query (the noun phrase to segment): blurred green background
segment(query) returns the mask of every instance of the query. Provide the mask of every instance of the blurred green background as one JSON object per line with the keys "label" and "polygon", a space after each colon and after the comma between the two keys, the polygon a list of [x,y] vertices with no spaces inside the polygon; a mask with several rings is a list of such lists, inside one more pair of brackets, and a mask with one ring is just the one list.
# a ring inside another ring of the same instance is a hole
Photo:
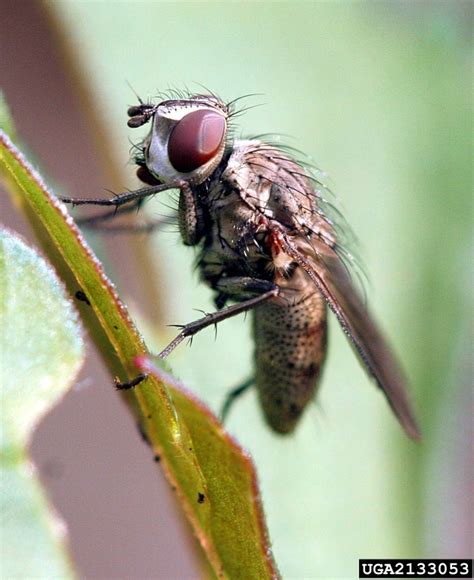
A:
{"label": "blurred green background", "polygon": [[[170,87],[201,91],[200,82],[227,100],[249,93],[263,93],[248,103],[266,103],[237,119],[243,135],[275,132],[292,136],[285,140],[308,154],[325,171],[360,242],[370,281],[367,291],[370,306],[403,361],[411,381],[424,438],[420,446],[406,440],[384,400],[365,375],[335,321],[331,319],[329,355],[318,398],[293,437],[282,438],[270,433],[263,423],[254,393],[249,393],[233,408],[227,427],[251,453],[257,466],[275,557],[284,578],[356,578],[358,558],[467,557],[471,540],[470,458],[472,450],[471,413],[470,312],[472,204],[472,105],[471,101],[472,9],[471,2],[65,2],[48,3],[58,14],[85,72],[102,118],[114,136],[115,156],[122,160],[130,177],[123,187],[137,187],[133,167],[126,167],[131,140],[142,133],[126,128],[126,108],[137,101],[128,84],[144,99]],[[253,348],[248,324],[242,317],[221,324],[215,341],[212,328],[195,338],[192,348],[180,347],[169,360],[175,374],[217,412],[227,391],[249,375]],[[158,350],[172,334],[163,326],[197,319],[196,308],[211,310],[211,295],[193,272],[194,250],[182,246],[176,232],[163,232],[148,240],[159,262],[158,283],[163,289],[162,320],[159,328],[144,319],[133,295],[124,296],[150,343]],[[151,216],[164,212],[158,198],[147,209]],[[115,244],[127,244],[127,238],[117,238]]]}

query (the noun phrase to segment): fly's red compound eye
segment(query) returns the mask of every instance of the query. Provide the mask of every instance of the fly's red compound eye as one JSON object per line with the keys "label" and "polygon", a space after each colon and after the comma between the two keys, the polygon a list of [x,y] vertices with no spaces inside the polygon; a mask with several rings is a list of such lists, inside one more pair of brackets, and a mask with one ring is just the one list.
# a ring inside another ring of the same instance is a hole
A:
{"label": "fly's red compound eye", "polygon": [[226,123],[224,116],[209,110],[198,110],[188,114],[175,126],[169,138],[168,147],[169,160],[173,167],[181,173],[187,173],[193,171],[213,158],[221,146],[225,135]]}

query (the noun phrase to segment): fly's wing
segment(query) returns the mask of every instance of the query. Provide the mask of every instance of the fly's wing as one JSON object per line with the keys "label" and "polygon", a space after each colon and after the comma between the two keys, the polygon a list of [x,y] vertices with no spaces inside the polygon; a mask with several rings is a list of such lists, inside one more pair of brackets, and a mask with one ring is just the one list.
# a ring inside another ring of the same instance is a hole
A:
{"label": "fly's wing", "polygon": [[294,259],[305,271],[323,295],[366,367],[384,393],[396,416],[406,432],[412,439],[419,440],[420,436],[406,387],[406,381],[392,351],[365,306],[352,282],[344,264],[334,249],[316,238],[311,240],[311,258],[308,258],[308,252],[299,250],[300,244],[294,242],[292,238],[283,234],[281,240],[284,251]]}

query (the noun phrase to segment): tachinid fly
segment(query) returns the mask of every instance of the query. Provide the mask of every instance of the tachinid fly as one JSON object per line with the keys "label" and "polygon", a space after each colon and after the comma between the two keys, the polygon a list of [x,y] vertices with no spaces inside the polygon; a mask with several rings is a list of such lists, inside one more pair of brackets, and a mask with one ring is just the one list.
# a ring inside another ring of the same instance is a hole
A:
{"label": "tachinid fly", "polygon": [[147,186],[134,192],[127,192],[109,200],[63,200],[74,203],[115,206],[120,211],[139,206],[146,197],[167,189],[179,189],[179,229],[184,244],[197,247],[200,276],[215,292],[216,312],[184,327],[177,337],[161,354],[164,358],[187,336],[191,336],[203,328],[244,311],[252,310],[255,345],[255,373],[253,379],[231,394],[228,403],[252,383],[256,385],[264,415],[271,428],[280,433],[293,431],[306,406],[314,397],[326,352],[327,306],[332,310],[368,372],[383,391],[396,416],[409,436],[417,440],[419,433],[408,397],[404,379],[394,355],[372,319],[350,277],[338,243],[337,230],[325,212],[321,186],[308,170],[285,149],[262,139],[232,140],[229,131],[229,121],[233,113],[233,103],[226,104],[214,95],[198,95],[164,100],[156,105],[141,103],[128,110],[130,128],[151,122],[150,132],[139,148],[137,175]]}

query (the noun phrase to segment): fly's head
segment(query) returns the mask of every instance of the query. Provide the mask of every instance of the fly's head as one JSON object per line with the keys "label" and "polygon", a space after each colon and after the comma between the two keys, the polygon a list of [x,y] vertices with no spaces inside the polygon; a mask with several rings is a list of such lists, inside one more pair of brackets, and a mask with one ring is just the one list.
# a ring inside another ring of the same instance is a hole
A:
{"label": "fly's head", "polygon": [[[129,119],[128,124],[132,128],[142,126],[151,120],[151,129],[141,146],[143,154],[143,163],[137,175],[146,182],[153,178],[162,183],[177,181],[186,181],[192,186],[201,184],[215,171],[224,154],[228,132],[229,111],[227,106],[214,96],[198,95],[185,99],[167,100],[155,105],[145,103],[128,108]],[[144,178],[148,172],[148,180]]]}

